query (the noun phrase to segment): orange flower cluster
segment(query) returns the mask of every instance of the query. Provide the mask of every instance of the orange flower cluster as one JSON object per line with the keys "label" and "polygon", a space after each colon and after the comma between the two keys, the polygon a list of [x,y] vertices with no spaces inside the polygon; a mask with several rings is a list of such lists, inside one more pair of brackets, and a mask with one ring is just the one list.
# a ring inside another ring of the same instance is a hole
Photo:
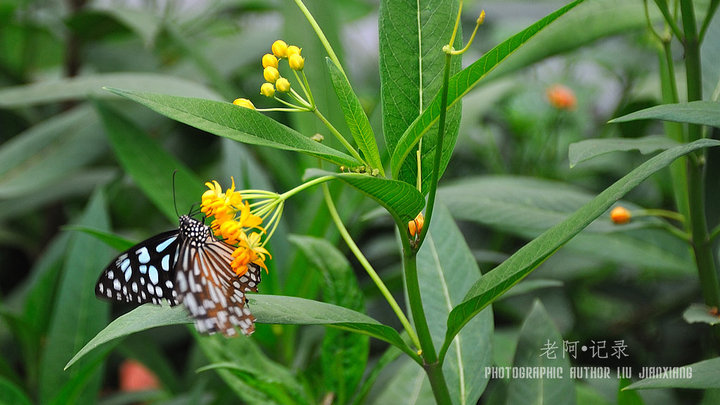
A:
{"label": "orange flower cluster", "polygon": [[202,195],[201,210],[208,217],[214,217],[211,226],[215,235],[230,244],[238,247],[233,253],[234,259],[230,265],[239,277],[247,272],[249,263],[253,263],[268,271],[265,263],[266,257],[271,257],[269,253],[264,247],[264,241],[260,241],[266,230],[261,226],[263,221],[261,217],[253,213],[249,203],[243,200],[241,192],[235,190],[234,178],[231,186],[224,193],[218,181],[204,183],[209,189]]}

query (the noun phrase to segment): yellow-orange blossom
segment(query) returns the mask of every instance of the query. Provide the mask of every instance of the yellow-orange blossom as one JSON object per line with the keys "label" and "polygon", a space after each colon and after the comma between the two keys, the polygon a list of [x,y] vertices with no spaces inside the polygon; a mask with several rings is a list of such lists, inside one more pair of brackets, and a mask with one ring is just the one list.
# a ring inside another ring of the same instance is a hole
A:
{"label": "yellow-orange blossom", "polygon": [[234,259],[230,265],[239,277],[247,272],[249,263],[253,263],[268,271],[265,263],[266,257],[271,257],[269,253],[263,246],[260,235],[266,231],[261,227],[262,218],[253,214],[247,201],[243,201],[241,193],[235,190],[234,178],[231,187],[224,192],[218,182],[214,181],[205,183],[208,189],[202,196],[201,205],[201,210],[205,215],[214,217],[211,226],[215,235],[223,239],[227,243],[238,247],[232,254]]}

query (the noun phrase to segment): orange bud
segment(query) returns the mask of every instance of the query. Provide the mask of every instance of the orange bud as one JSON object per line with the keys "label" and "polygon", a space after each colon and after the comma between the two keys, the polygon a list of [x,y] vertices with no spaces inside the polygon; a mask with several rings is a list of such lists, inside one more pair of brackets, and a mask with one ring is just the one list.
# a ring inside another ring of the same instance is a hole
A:
{"label": "orange bud", "polygon": [[424,216],[422,212],[416,216],[416,218],[408,223],[408,227],[411,237],[414,237],[422,231],[424,224]]}
{"label": "orange bud", "polygon": [[610,213],[610,217],[613,223],[618,224],[625,224],[631,221],[631,215],[630,211],[625,208],[621,206],[616,206]]}
{"label": "orange bud", "polygon": [[546,94],[548,100],[551,105],[552,106],[557,109],[571,110],[575,108],[577,103],[576,97],[573,91],[569,88],[560,84],[556,84],[547,89]]}

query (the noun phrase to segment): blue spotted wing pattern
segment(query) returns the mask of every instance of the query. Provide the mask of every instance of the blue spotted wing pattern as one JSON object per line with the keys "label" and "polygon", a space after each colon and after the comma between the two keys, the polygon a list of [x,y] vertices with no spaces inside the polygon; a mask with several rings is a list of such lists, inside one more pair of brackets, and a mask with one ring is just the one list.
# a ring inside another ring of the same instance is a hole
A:
{"label": "blue spotted wing pattern", "polygon": [[108,299],[139,304],[147,303],[160,304],[162,299],[168,300],[171,305],[176,305],[177,294],[174,289],[175,271],[175,264],[177,260],[179,230],[161,233],[134,246],[114,259],[104,271],[98,281],[95,290],[97,296]]}
{"label": "blue spotted wing pattern", "polygon": [[158,304],[165,298],[172,305],[183,303],[194,319],[196,328],[200,333],[211,333],[220,332],[227,336],[236,336],[235,325],[247,336],[254,331],[254,318],[246,305],[245,292],[251,291],[256,292],[260,279],[260,266],[250,263],[246,274],[237,277],[231,266],[233,246],[215,238],[208,226],[188,216],[180,216],[180,229],[163,233],[138,244],[120,255],[105,269],[96,286],[96,296],[125,302]]}

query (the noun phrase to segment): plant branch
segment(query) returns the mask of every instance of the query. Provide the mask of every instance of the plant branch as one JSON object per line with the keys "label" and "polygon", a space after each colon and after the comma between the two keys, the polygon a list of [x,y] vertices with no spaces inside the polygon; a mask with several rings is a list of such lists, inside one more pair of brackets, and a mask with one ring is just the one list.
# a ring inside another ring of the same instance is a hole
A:
{"label": "plant branch", "polygon": [[[707,223],[705,208],[704,172],[706,153],[702,151],[691,155],[687,161],[689,209],[689,221],[692,245],[699,274],[700,282],[705,303],[710,306],[720,306],[720,289],[718,285],[718,279]],[[701,71],[699,45],[693,5],[692,0],[681,0],[680,3],[683,25],[685,33],[685,58],[687,89],[687,101],[694,101],[702,99]],[[702,137],[701,125],[688,124],[688,141],[692,142]]]}
{"label": "plant branch", "polygon": [[296,4],[301,11],[303,13],[315,32],[318,38],[323,45],[327,53],[330,58],[336,65],[343,75],[347,77],[338,58],[335,53],[327,38],[318,24],[310,12],[305,5],[302,0],[294,0]]}
{"label": "plant branch", "polygon": [[421,347],[419,339],[406,316],[382,280],[378,275],[354,241],[344,225],[338,213],[326,184],[323,184],[323,190],[324,198],[332,219],[345,242],[376,285],[392,309],[407,332],[411,340],[416,347]]}
{"label": "plant branch", "polygon": [[419,249],[425,238],[430,227],[439,179],[445,131],[445,124],[447,112],[449,80],[452,54],[446,52],[445,59],[444,73],[443,80],[443,84],[441,96],[440,113],[438,123],[438,134],[435,146],[435,155],[432,176],[426,209],[424,225],[414,249]]}
{"label": "plant branch", "polygon": [[355,149],[342,135],[319,111],[316,106],[313,110],[313,113],[327,126],[330,131],[346,149],[359,163],[364,164],[369,167],[370,166],[366,163]]}
{"label": "plant branch", "polygon": [[[410,244],[409,240],[405,237],[401,237],[403,248],[403,264],[408,300],[413,319],[418,335],[422,352],[423,366],[430,381],[436,401],[440,404],[452,404],[442,369],[442,364],[438,359],[429,329],[422,302],[419,285],[417,269],[417,252]],[[401,235],[405,229],[405,224],[397,224]]]}

